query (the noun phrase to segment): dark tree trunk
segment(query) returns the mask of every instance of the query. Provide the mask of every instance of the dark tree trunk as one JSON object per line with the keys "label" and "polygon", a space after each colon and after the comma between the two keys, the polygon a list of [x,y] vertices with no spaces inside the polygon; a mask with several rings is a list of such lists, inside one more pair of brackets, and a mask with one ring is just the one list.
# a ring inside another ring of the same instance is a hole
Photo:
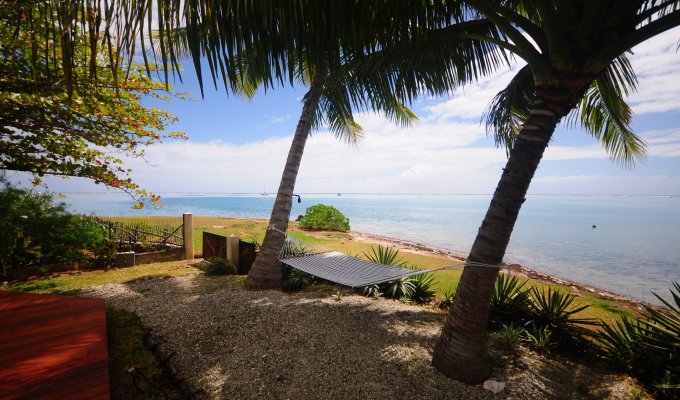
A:
{"label": "dark tree trunk", "polygon": [[447,318],[447,322],[436,346],[433,358],[433,365],[446,376],[468,383],[480,383],[490,375],[491,361],[486,347],[488,314],[491,296],[499,269],[498,265],[502,262],[517,217],[532,179],[557,124],[575,105],[585,90],[583,85],[580,89],[559,91],[538,90],[529,118],[525,122],[511,151],[510,156],[468,257],[468,263],[482,263],[490,266],[466,265]]}
{"label": "dark tree trunk", "polygon": [[287,231],[292,203],[292,197],[298,172],[306,141],[309,135],[313,116],[318,106],[324,83],[325,71],[320,71],[311,82],[310,88],[305,97],[303,108],[289,152],[269,222],[270,228],[266,232],[260,251],[253,265],[248,274],[245,284],[246,288],[259,290],[270,289],[281,290],[283,286],[283,271],[279,258],[279,254],[284,244]]}

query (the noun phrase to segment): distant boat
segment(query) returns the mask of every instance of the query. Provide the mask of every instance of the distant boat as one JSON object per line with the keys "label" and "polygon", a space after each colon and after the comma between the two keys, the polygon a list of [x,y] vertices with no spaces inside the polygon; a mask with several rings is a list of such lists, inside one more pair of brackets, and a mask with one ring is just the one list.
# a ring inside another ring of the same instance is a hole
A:
{"label": "distant boat", "polygon": [[338,198],[339,197],[342,195],[339,191],[337,194]]}
{"label": "distant boat", "polygon": [[262,196],[266,196],[269,194],[266,191],[266,185],[263,185],[263,192],[261,194]]}

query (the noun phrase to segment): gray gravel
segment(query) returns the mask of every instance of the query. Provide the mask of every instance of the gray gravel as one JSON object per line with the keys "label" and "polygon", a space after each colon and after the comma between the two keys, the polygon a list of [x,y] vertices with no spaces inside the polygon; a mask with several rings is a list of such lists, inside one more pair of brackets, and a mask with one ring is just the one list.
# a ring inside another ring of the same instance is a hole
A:
{"label": "gray gravel", "polygon": [[592,371],[584,366],[543,359],[530,352],[494,371],[494,378],[507,382],[506,390],[495,396],[478,385],[467,385],[445,378],[430,365],[433,347],[440,332],[443,316],[427,308],[407,305],[393,300],[375,300],[348,293],[338,302],[329,295],[335,291],[309,291],[291,295],[273,291],[252,292],[244,290],[241,283],[230,278],[196,275],[175,278],[153,279],[123,284],[109,284],[92,288],[88,295],[107,299],[108,304],[136,312],[148,327],[163,340],[162,351],[168,354],[174,351],[173,364],[193,387],[201,389],[205,399],[400,399],[571,398],[631,398],[638,393],[629,380]]}

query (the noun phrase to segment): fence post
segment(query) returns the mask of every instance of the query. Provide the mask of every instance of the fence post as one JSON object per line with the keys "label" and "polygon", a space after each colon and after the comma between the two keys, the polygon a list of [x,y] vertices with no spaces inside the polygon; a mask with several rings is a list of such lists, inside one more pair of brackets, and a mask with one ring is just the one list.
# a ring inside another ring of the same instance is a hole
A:
{"label": "fence post", "polygon": [[184,258],[187,260],[194,260],[194,251],[193,228],[193,217],[192,213],[183,213],[183,231],[184,253]]}
{"label": "fence post", "polygon": [[227,239],[227,260],[231,261],[238,269],[239,263],[239,245],[240,239],[238,235],[232,234]]}

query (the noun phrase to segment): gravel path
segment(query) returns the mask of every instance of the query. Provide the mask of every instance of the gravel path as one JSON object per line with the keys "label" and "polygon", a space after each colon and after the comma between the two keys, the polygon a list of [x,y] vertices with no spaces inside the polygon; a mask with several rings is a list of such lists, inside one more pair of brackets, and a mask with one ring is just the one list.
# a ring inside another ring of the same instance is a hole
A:
{"label": "gravel path", "polygon": [[440,331],[443,316],[423,307],[417,307],[390,300],[375,300],[349,293],[336,302],[327,292],[309,291],[291,295],[273,291],[253,292],[244,290],[241,283],[232,278],[196,276],[143,280],[125,284],[110,284],[92,288],[88,295],[103,298],[111,305],[136,312],[147,326],[164,341],[161,349],[168,354],[174,350],[173,363],[192,386],[203,390],[201,398],[212,399],[403,399],[568,398],[631,398],[635,390],[628,381],[619,377],[597,373],[581,365],[547,361],[530,354],[496,369],[493,376],[508,383],[506,390],[496,397],[479,386],[467,385],[445,378],[430,365],[432,350]]}

